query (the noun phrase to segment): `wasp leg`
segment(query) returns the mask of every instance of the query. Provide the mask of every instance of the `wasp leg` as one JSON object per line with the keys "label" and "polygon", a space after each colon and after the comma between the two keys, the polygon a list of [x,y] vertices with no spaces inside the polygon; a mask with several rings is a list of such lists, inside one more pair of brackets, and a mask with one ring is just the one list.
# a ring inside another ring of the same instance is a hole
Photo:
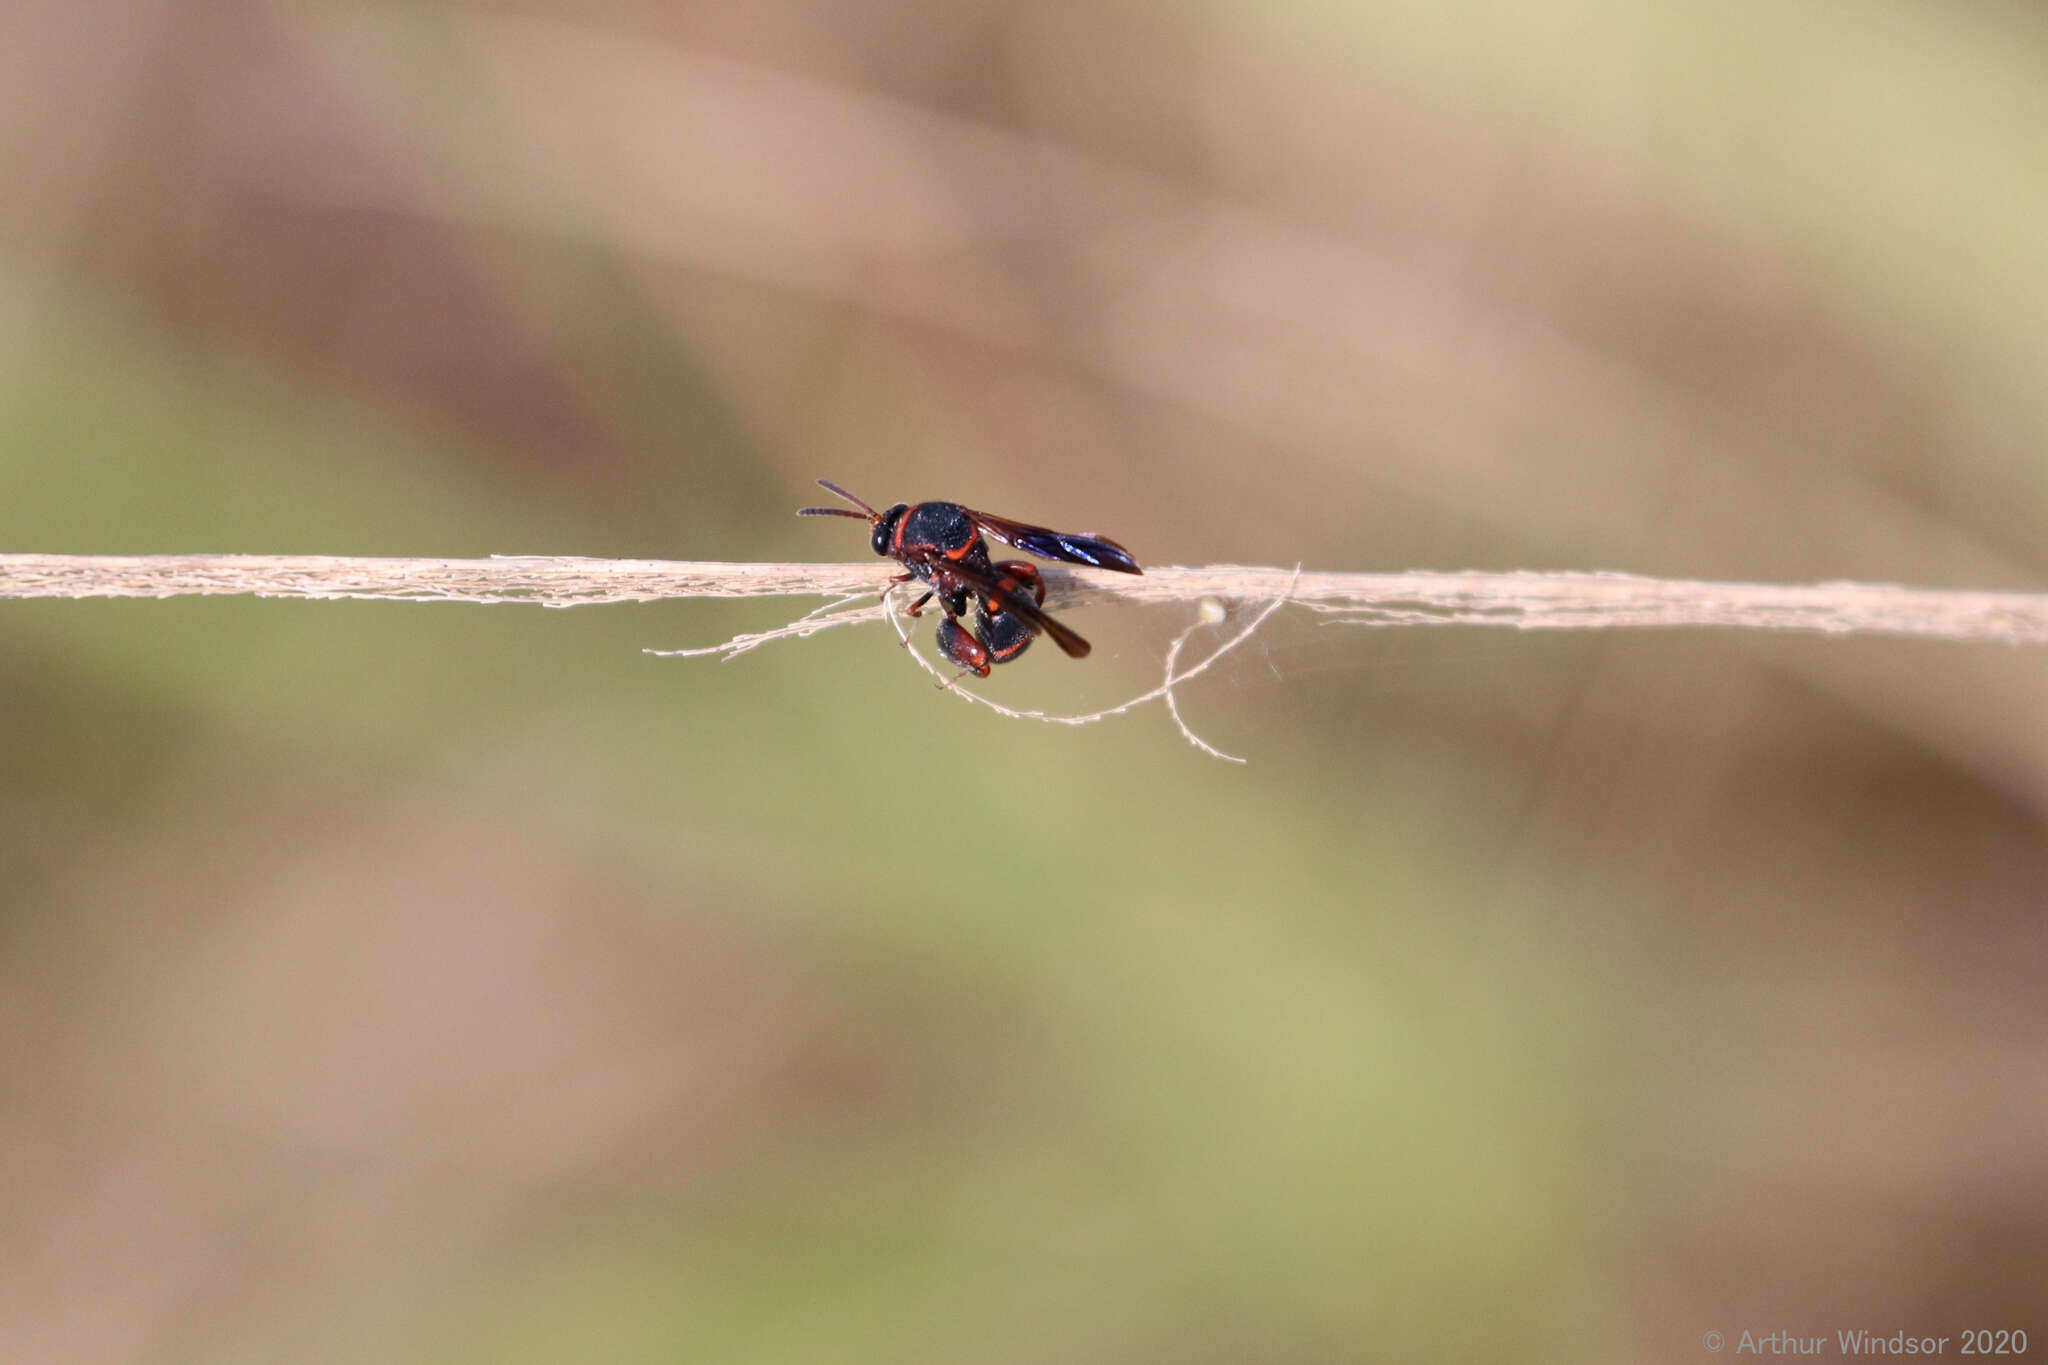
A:
{"label": "wasp leg", "polygon": [[949,617],[960,617],[966,614],[971,604],[970,588],[953,570],[950,564],[940,562],[932,565],[928,582],[932,585],[942,608]]}
{"label": "wasp leg", "polygon": [[989,652],[980,641],[950,617],[939,622],[936,632],[936,642],[943,657],[963,670],[961,677],[970,672],[981,678],[988,678],[990,670]]}
{"label": "wasp leg", "polygon": [[934,593],[928,590],[906,609],[906,615],[914,618],[920,616],[923,606],[932,599]]}
{"label": "wasp leg", "polygon": [[[1030,561],[997,561],[991,566],[1006,586],[1013,583],[1020,588],[1027,588],[1032,591],[1036,604],[1042,605],[1045,599],[1046,592],[1038,567]],[[991,604],[993,611],[1001,611],[1000,604]]]}

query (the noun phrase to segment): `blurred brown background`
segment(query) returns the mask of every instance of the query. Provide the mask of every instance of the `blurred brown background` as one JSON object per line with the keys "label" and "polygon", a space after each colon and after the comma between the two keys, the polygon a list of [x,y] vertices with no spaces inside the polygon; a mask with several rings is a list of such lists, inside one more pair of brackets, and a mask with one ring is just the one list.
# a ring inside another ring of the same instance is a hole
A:
{"label": "blurred brown background", "polygon": [[[1191,723],[1248,767],[1194,754],[1155,708],[1081,730],[1014,723],[937,695],[880,630],[836,632],[722,664],[643,657],[784,620],[786,603],[580,609],[213,601],[0,603],[0,1359],[57,1362],[292,1360],[970,1361],[1701,1360],[1703,1334],[2024,1328],[2048,1346],[2048,658],[2004,647],[1734,636],[1365,631],[1286,613],[1182,699]],[[0,11],[0,547],[36,551],[861,558],[857,527],[793,519],[822,473],[881,503],[938,496],[1121,539],[1148,563],[1521,568],[2040,589],[2048,572],[2048,17],[2035,5],[1884,0],[1296,6],[794,0],[696,5],[10,0]],[[1015,706],[1087,710],[1150,687],[1183,612],[1085,612],[1086,666],[1042,647],[986,687]]]}

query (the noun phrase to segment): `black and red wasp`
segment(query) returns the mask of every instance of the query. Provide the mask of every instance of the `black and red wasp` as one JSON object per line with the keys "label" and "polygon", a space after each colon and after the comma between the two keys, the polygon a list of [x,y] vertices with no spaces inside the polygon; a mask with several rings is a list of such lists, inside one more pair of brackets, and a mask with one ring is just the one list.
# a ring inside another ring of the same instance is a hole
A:
{"label": "black and red wasp", "polygon": [[[892,582],[922,581],[928,588],[907,610],[915,618],[935,597],[946,615],[937,628],[937,643],[943,656],[966,671],[987,678],[992,665],[1018,658],[1040,632],[1050,636],[1070,658],[1086,657],[1090,643],[1041,609],[1046,591],[1036,566],[1025,560],[992,561],[982,535],[1046,559],[1135,574],[1142,572],[1132,555],[1115,541],[1089,533],[1067,533],[1009,520],[949,502],[897,503],[882,513],[829,480],[817,482],[858,509],[818,507],[801,508],[798,515],[851,517],[872,525],[871,546],[877,555],[896,560],[907,570]],[[971,629],[959,624],[972,606]]]}

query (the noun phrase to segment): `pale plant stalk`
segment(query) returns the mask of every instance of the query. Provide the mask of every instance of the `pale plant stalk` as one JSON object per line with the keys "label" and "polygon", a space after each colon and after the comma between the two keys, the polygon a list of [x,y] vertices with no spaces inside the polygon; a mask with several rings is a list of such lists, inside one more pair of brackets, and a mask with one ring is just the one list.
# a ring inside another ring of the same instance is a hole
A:
{"label": "pale plant stalk", "polygon": [[[1044,574],[1051,602],[1263,602],[1279,598],[1366,625],[1485,625],[1533,629],[1704,628],[1914,636],[2048,644],[2048,594],[1919,588],[1856,581],[1790,585],[1650,578],[1608,573],[1465,572],[1318,573],[1278,567],[1155,567],[1136,577],[1051,567]],[[807,596],[850,598],[879,591],[895,568],[892,564],[726,563],[527,556],[457,559],[228,555],[96,556],[0,554],[0,598],[168,597],[202,595],[537,604],[553,607],[700,597]],[[881,619],[879,606],[855,618]]]}
{"label": "pale plant stalk", "polygon": [[[822,596],[832,600],[790,623],[707,647],[646,653],[733,658],[774,640],[803,637],[832,627],[888,619],[917,663],[955,694],[1013,718],[1080,726],[1162,699],[1182,735],[1205,754],[1241,763],[1195,735],[1181,716],[1173,690],[1246,641],[1281,605],[1297,605],[1341,621],[1370,626],[1485,626],[1536,629],[1700,628],[1901,636],[2027,644],[2048,643],[2048,595],[1922,588],[1855,582],[1786,585],[1661,579],[1607,573],[1312,573],[1264,566],[1158,567],[1136,577],[1052,567],[1043,570],[1049,603],[1066,606],[1102,599],[1155,603],[1202,603],[1203,611],[1169,648],[1161,686],[1112,708],[1070,717],[1014,710],[967,691],[911,646],[910,634],[886,593],[896,565],[686,562],[545,557],[414,559],[307,556],[72,556],[0,554],[0,598],[166,597],[200,595],[536,604],[553,607],[705,597]],[[1201,662],[1180,671],[1180,653],[1202,625],[1225,619],[1216,604],[1255,602],[1263,607]]]}

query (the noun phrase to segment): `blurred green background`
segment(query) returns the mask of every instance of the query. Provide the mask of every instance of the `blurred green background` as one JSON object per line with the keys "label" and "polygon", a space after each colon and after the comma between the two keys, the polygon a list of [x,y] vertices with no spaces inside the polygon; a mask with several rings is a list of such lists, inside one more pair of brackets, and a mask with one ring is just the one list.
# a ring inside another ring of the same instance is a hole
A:
{"label": "blurred green background", "polygon": [[[2024,1328],[2048,1342],[2048,660],[2022,649],[1896,641],[1362,630],[1287,612],[1182,696],[1190,723],[1247,767],[1194,753],[1156,707],[1080,730],[1019,723],[938,695],[878,627],[772,646],[730,664],[642,656],[776,624],[809,604],[686,602],[578,609],[224,600],[0,603],[0,1347],[7,1361],[1207,1361],[1707,1359],[1703,1334]],[[878,503],[936,497],[1117,536],[1146,563],[1518,568],[2039,589],[2048,568],[2048,13],[2021,3],[1246,5],[775,0],[684,5],[11,0],[0,15],[0,549],[32,551],[862,559],[858,527],[792,518],[825,474]],[[985,685],[1012,706],[1084,711],[1146,690],[1187,610],[1080,613],[1097,653],[1082,667],[1043,647]]]}

